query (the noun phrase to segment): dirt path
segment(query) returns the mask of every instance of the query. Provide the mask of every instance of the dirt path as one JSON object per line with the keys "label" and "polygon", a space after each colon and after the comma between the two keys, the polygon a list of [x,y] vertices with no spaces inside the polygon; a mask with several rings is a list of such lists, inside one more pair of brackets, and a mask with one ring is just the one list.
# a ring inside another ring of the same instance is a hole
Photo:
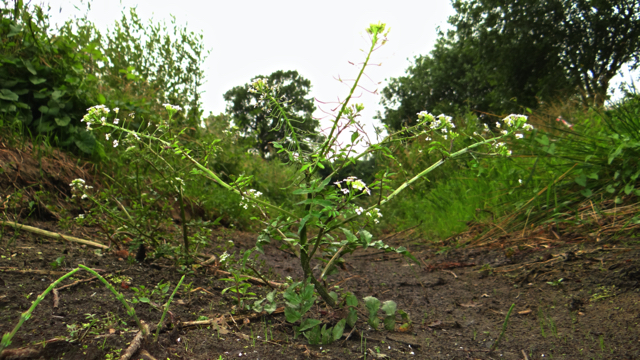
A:
{"label": "dirt path", "polygon": [[[630,241],[605,244],[601,242],[523,247],[523,251],[508,253],[498,249],[462,249],[439,254],[414,240],[409,247],[423,264],[417,265],[396,255],[382,254],[375,250],[360,251],[345,257],[345,270],[331,278],[330,282],[355,293],[358,298],[374,296],[382,300],[393,300],[411,316],[412,328],[406,332],[373,330],[360,318],[349,340],[342,339],[329,346],[309,346],[304,338],[293,339],[293,330],[281,314],[242,319],[247,313],[233,310],[233,296],[220,292],[230,284],[219,280],[214,267],[196,267],[188,271],[184,287],[174,299],[168,321],[172,326],[163,329],[157,343],[152,339],[144,347],[155,359],[301,359],[306,358],[347,359],[382,358],[382,353],[392,359],[635,359],[640,358],[640,270],[638,242]],[[130,300],[136,295],[134,288],[151,290],[168,281],[174,287],[181,275],[168,260],[160,260],[139,264],[133,258],[121,259],[111,254],[104,255],[84,246],[56,241],[23,232],[6,248],[14,233],[5,229],[0,245],[0,333],[9,332],[37,295],[69,268],[82,264],[99,270]],[[59,291],[57,308],[51,295],[43,301],[17,334],[10,349],[25,348],[20,358],[69,359],[116,359],[134,338],[136,326],[110,292],[97,280],[88,280]],[[274,248],[266,248],[262,272],[279,281],[288,276],[299,277],[295,259]],[[159,290],[149,296],[151,303],[140,302],[133,305],[140,318],[154,328],[162,316],[157,306],[164,300]],[[310,316],[334,324],[342,315],[316,304],[310,312]],[[252,245],[255,236],[245,233],[225,233],[240,249]],[[494,352],[489,351],[500,333],[507,311],[515,304],[506,332]],[[202,326],[189,326],[190,321],[221,318],[225,319]],[[67,284],[92,278],[89,273],[77,273]],[[263,294],[271,289],[253,284],[251,290]],[[56,231],[54,223],[36,224]],[[0,358],[16,358],[6,352]]]}

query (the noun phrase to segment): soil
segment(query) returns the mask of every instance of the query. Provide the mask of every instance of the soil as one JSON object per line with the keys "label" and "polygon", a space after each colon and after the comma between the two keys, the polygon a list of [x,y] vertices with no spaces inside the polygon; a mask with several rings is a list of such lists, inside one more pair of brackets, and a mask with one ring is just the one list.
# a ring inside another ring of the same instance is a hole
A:
{"label": "soil", "polygon": [[[640,243],[637,237],[610,239],[575,238],[563,235],[572,231],[538,233],[505,250],[498,245],[452,247],[402,233],[387,236],[387,244],[408,247],[420,264],[398,255],[367,248],[346,256],[342,271],[328,278],[327,284],[353,293],[360,299],[370,296],[393,301],[410,316],[411,326],[389,331],[368,326],[363,305],[355,329],[347,328],[342,338],[330,345],[311,346],[303,336],[294,339],[293,325],[287,323],[281,309],[270,315],[241,310],[234,305],[234,294],[221,291],[231,284],[219,279],[228,277],[214,264],[177,267],[170,259],[136,259],[136,253],[100,251],[87,245],[52,238],[4,226],[0,243],[0,333],[10,332],[35,299],[54,281],[80,264],[94,268],[130,301],[141,294],[134,289],[155,289],[160,284],[170,283],[171,291],[184,274],[184,283],[174,298],[157,340],[149,335],[132,359],[301,359],[312,358],[335,359],[640,359]],[[25,321],[0,359],[118,359],[134,340],[139,328],[112,292],[90,274],[82,270],[58,285],[57,300],[51,292],[36,308],[31,317]],[[299,281],[302,275],[295,257],[272,246],[266,246],[257,270],[270,280],[283,284],[287,276]],[[22,224],[98,242],[102,241],[96,228],[60,227],[53,210],[42,215],[19,219]],[[16,175],[16,163],[7,163],[28,155],[8,156],[3,148],[2,200],[28,184],[44,183],[40,171],[30,171],[32,179]],[[253,247],[257,235],[220,228],[212,237],[213,247],[204,251],[210,254],[219,253],[218,247],[233,241],[235,252]],[[155,291],[146,302],[131,304],[139,318],[155,330],[162,315],[159,305],[168,299]],[[81,168],[56,167],[44,176],[63,194],[63,187]],[[345,315],[317,301],[307,315],[333,325]],[[255,280],[250,290],[263,297],[271,288]],[[512,304],[504,335],[496,344]],[[191,322],[209,319],[197,326]]]}

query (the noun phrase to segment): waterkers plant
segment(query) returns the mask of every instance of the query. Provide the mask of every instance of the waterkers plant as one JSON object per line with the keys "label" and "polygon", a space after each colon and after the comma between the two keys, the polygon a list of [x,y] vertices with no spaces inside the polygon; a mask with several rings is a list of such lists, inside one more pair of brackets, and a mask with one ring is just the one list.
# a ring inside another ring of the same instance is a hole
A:
{"label": "waterkers plant", "polygon": [[[366,30],[369,35],[370,46],[362,66],[348,94],[331,120],[331,126],[326,135],[317,137],[301,136],[283,106],[285,100],[278,96],[278,88],[269,86],[266,81],[259,79],[254,82],[252,91],[259,93],[265,112],[286,130],[287,142],[271,144],[296,171],[289,188],[293,195],[299,196],[299,203],[275,205],[257,191],[250,188],[251,176],[237,175],[228,183],[206,166],[207,158],[201,159],[185,147],[181,136],[187,129],[172,129],[172,116],[182,108],[175,105],[165,104],[169,117],[167,122],[159,124],[155,130],[131,130],[127,122],[116,119],[108,121],[110,110],[103,106],[91,107],[83,120],[91,131],[107,131],[106,137],[115,146],[122,145],[129,151],[146,151],[155,155],[161,161],[170,156],[176,156],[192,164],[193,169],[179,178],[179,182],[188,181],[190,176],[201,176],[242,197],[241,206],[248,211],[257,211],[264,226],[256,244],[258,249],[273,239],[282,240],[294,249],[299,256],[300,265],[304,273],[302,288],[306,289],[308,281],[329,306],[336,307],[336,293],[330,293],[322,282],[313,275],[311,261],[319,249],[332,259],[360,248],[374,247],[381,250],[400,253],[416,260],[404,247],[394,248],[384,244],[381,240],[373,241],[373,236],[365,227],[375,225],[382,214],[380,209],[417,181],[447,161],[476,150],[483,150],[491,155],[511,156],[511,151],[501,139],[532,129],[524,115],[509,115],[499,125],[502,133],[494,137],[486,137],[476,131],[471,135],[459,133],[451,117],[442,114],[435,116],[425,111],[419,112],[417,124],[389,134],[377,144],[372,143],[363,131],[358,119],[364,107],[360,104],[350,105],[351,99],[368,65],[373,51],[385,44],[388,31],[384,23],[371,24]],[[354,177],[332,182],[333,177],[344,167],[369,154],[379,153],[396,162],[390,147],[421,136],[429,140],[427,151],[441,153],[441,159],[408,179],[394,190],[384,181],[393,175],[383,171],[371,185]],[[464,134],[477,142],[453,152],[453,142]],[[346,145],[338,143],[338,135],[351,132],[350,142]],[[319,170],[329,166],[329,175],[319,177]],[[366,144],[366,150],[356,154],[355,148]],[[322,139],[321,143],[305,143],[309,139]],[[322,272],[323,276],[332,265],[331,261]]]}

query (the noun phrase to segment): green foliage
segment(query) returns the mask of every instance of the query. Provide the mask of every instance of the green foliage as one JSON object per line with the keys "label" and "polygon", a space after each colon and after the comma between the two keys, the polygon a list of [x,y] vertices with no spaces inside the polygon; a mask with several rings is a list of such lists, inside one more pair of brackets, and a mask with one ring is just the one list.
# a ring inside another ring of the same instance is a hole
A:
{"label": "green foliage", "polygon": [[585,105],[604,105],[610,80],[625,63],[637,64],[640,53],[640,5],[636,2],[622,0],[602,2],[558,0],[546,1],[527,0],[516,3],[502,0],[460,0],[452,2],[457,14],[448,19],[454,29],[440,35],[435,47],[429,55],[419,56],[407,70],[407,76],[392,79],[382,92],[385,111],[377,116],[391,129],[398,130],[404,125],[410,126],[415,123],[415,114],[425,109],[438,113],[460,114],[468,109],[481,113],[498,114],[519,112],[522,107],[537,108],[540,101],[547,102],[579,96]]}
{"label": "green foliage", "polygon": [[[274,142],[278,142],[282,146],[288,147],[292,145],[292,141],[286,137],[293,129],[299,138],[299,142],[304,143],[303,150],[309,150],[311,145],[306,143],[317,138],[315,131],[319,124],[318,120],[312,118],[315,107],[312,99],[307,97],[311,88],[311,82],[299,75],[297,71],[276,71],[267,77],[259,75],[252,78],[251,83],[235,87],[224,94],[224,98],[228,103],[227,111],[244,136],[254,140],[256,148],[262,157],[267,157],[275,151]],[[253,89],[252,83],[262,78],[269,87],[276,89],[274,97],[281,105],[271,114],[262,102],[262,95]],[[290,122],[286,125],[281,118],[281,111],[286,113]]]}
{"label": "green foliage", "polygon": [[92,154],[98,148],[93,134],[85,130],[80,120],[88,107],[98,100],[93,90],[97,85],[97,78],[85,67],[85,63],[90,56],[83,51],[79,51],[77,45],[71,37],[63,35],[54,36],[50,33],[49,15],[39,6],[24,5],[22,1],[16,1],[13,10],[8,7],[7,1],[3,1],[5,7],[1,9],[2,19],[0,26],[0,120],[2,125],[22,128],[24,134],[30,133],[35,136],[41,134],[52,139],[59,146],[82,150],[86,154]]}

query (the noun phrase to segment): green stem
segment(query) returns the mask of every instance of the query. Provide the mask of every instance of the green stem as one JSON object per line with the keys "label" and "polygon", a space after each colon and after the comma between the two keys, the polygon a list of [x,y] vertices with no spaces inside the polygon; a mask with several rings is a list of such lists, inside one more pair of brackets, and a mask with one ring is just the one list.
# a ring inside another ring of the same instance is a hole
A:
{"label": "green stem", "polygon": [[513,303],[510,308],[507,314],[504,322],[502,328],[502,330],[497,339],[491,347],[490,349],[491,351],[495,350],[495,349],[506,331],[511,312],[515,306],[515,303]]}
{"label": "green stem", "polygon": [[181,285],[186,275],[183,275],[173,292],[167,302],[160,320],[157,326],[157,328],[155,336],[156,338],[156,342],[158,341],[159,337],[159,333],[160,331],[167,312],[168,312],[171,302]]}
{"label": "green stem", "polygon": [[81,269],[77,268],[64,275],[51,284],[45,291],[34,300],[30,308],[25,312],[21,314],[18,324],[14,328],[10,333],[6,333],[4,334],[0,343],[0,354],[7,347],[11,344],[12,339],[23,324],[26,321],[30,318],[32,314],[35,309],[39,304],[46,296],[50,292],[59,284],[66,279]]}
{"label": "green stem", "polygon": [[148,336],[145,327],[141,323],[135,312],[135,310],[127,303],[122,294],[117,292],[113,286],[103,277],[95,271],[79,263],[78,267],[83,269],[89,272],[100,280],[116,297],[124,306],[127,311],[127,314],[133,318],[134,318],[139,329],[144,336]]}
{"label": "green stem", "polygon": [[350,91],[334,121],[334,123],[325,143],[322,148],[316,161],[316,162],[310,172],[312,175],[317,168],[317,164],[325,157],[331,147],[337,139],[333,137],[338,125],[339,121],[347,107],[350,100],[356,88],[358,87],[359,81],[370,59],[370,57],[378,41],[378,32],[373,33],[372,43],[370,49],[367,54],[367,56],[361,69]]}

